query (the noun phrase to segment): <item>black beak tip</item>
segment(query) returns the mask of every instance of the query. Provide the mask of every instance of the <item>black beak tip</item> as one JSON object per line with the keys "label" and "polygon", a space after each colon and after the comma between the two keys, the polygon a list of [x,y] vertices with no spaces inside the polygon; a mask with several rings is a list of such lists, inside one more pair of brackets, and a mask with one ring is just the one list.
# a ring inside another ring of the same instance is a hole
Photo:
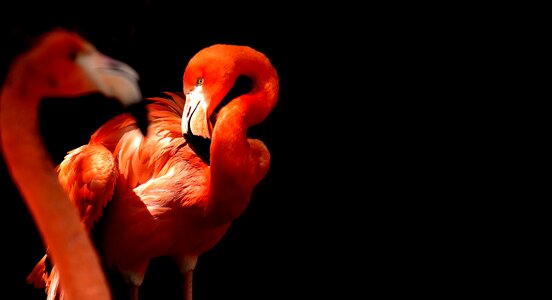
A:
{"label": "black beak tip", "polygon": [[146,106],[146,102],[147,101],[143,100],[139,102],[131,105],[126,108],[127,111],[133,115],[136,121],[137,125],[140,130],[142,134],[142,135],[147,136],[148,127],[149,123],[148,118],[148,112]]}

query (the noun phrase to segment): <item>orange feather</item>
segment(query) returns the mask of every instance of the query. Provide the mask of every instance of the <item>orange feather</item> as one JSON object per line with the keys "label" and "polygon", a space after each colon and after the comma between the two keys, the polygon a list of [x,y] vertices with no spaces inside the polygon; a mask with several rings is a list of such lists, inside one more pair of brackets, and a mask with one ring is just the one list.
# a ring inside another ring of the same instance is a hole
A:
{"label": "orange feather", "polygon": [[[105,96],[116,99],[127,106],[142,100],[135,71],[127,65],[103,55],[91,44],[76,33],[59,28],[45,33],[27,50],[14,59],[0,93],[0,144],[8,169],[22,196],[35,222],[45,244],[56,265],[49,275],[46,266],[46,256],[42,258],[27,279],[36,286],[50,288],[61,285],[68,299],[108,299],[110,295],[100,262],[87,233],[81,226],[80,221],[89,222],[87,218],[97,219],[106,200],[110,188],[108,182],[97,175],[112,167],[101,161],[88,160],[83,162],[76,157],[74,167],[65,176],[76,184],[58,181],[53,162],[42,142],[39,130],[38,113],[40,104],[46,97],[71,98],[93,93],[101,93]],[[73,194],[68,196],[60,184],[67,184],[64,188]],[[71,204],[69,197],[75,203],[77,207]],[[100,195],[96,200],[93,195]]]}
{"label": "orange feather", "polygon": [[[58,170],[61,183],[70,194],[74,203],[79,207],[88,227],[104,214],[97,228],[99,235],[99,248],[107,266],[121,273],[131,288],[131,297],[138,299],[138,289],[142,283],[149,262],[153,257],[168,256],[174,258],[184,278],[183,284],[185,299],[192,299],[192,274],[199,256],[215,246],[224,235],[232,222],[246,209],[254,188],[267,174],[270,163],[270,154],[263,141],[247,138],[247,129],[263,121],[277,103],[279,83],[277,72],[265,55],[247,46],[217,44],[202,50],[190,60],[183,76],[184,93],[166,93],[165,97],[149,98],[148,111],[149,123],[148,136],[141,135],[133,119],[127,115],[120,115],[109,121],[95,132],[87,145],[70,152]],[[234,93],[242,77],[248,77],[250,85],[247,89]]]}

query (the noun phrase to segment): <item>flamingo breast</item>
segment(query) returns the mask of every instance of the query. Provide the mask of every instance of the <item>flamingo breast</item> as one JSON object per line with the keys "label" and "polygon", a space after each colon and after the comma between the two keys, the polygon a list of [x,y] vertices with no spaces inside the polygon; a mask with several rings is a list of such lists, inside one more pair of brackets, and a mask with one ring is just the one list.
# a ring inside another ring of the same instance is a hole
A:
{"label": "flamingo breast", "polygon": [[111,202],[103,221],[101,237],[102,250],[108,265],[116,265],[122,269],[130,269],[154,257],[170,255],[195,254],[199,255],[211,248],[220,240],[230,225],[214,227],[202,226],[204,217],[208,186],[209,167],[190,147],[182,137],[179,111],[163,110],[158,107],[151,115],[161,117],[151,122],[148,136],[144,138],[137,129],[126,131],[114,150],[118,157],[120,171],[115,198]]}

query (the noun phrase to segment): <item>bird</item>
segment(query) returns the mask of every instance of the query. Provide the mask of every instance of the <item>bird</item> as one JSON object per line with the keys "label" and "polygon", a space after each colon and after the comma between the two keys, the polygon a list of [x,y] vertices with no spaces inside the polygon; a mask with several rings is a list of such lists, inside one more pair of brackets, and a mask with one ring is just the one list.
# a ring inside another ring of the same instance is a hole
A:
{"label": "bird", "polygon": [[26,50],[16,56],[10,66],[0,94],[0,122],[1,148],[8,170],[26,205],[35,223],[49,255],[63,280],[60,282],[67,299],[111,299],[109,286],[96,249],[88,233],[82,225],[81,217],[61,185],[52,159],[41,139],[39,124],[39,105],[46,98],[73,98],[96,93],[117,101],[127,108],[143,101],[137,72],[127,64],[107,56],[96,49],[94,45],[77,32],[63,28],[54,28],[41,34]]}
{"label": "bird", "polygon": [[[182,275],[182,292],[185,300],[192,300],[193,273],[199,256],[215,246],[225,234],[232,222],[244,212],[255,188],[268,173],[271,158],[270,151],[263,141],[248,136],[248,129],[263,122],[277,104],[279,90],[279,76],[274,66],[265,54],[247,45],[213,44],[198,51],[188,62],[182,78],[183,88],[181,92],[164,92],[161,97],[147,97],[148,132],[146,136],[140,134],[135,125],[136,121],[127,115],[118,115],[104,124],[93,133],[88,143],[69,152],[58,168],[59,181],[80,211],[84,211],[83,222],[88,229],[95,232],[98,248],[106,268],[120,274],[127,286],[129,299],[137,300],[150,259],[158,257],[171,257]],[[105,165],[105,173],[117,173],[116,177],[106,178],[99,173],[100,181],[114,183],[100,185],[93,191],[87,190],[83,184],[95,176],[91,161],[101,166],[102,157],[116,157]]]}

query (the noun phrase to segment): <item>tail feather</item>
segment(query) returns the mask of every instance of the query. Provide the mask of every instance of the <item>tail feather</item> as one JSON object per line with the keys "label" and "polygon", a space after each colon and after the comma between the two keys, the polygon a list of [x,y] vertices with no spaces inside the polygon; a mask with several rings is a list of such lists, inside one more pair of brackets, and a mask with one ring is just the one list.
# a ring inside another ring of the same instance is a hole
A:
{"label": "tail feather", "polygon": [[26,282],[27,280],[27,283],[32,285],[36,288],[45,288],[47,285],[47,283],[49,275],[47,270],[46,265],[47,254],[45,254],[41,260],[37,263],[31,272],[27,277]]}
{"label": "tail feather", "polygon": [[31,272],[27,277],[27,283],[33,285],[35,288],[44,289],[47,296],[47,300],[63,300],[63,294],[61,289],[60,282],[59,274],[56,267],[54,265],[49,272],[47,262],[48,257],[47,253],[35,266]]}
{"label": "tail feather", "polygon": [[61,300],[65,297],[63,297],[63,293],[60,284],[60,279],[59,274],[56,267],[54,266],[51,271],[46,289],[47,299],[48,300]]}

